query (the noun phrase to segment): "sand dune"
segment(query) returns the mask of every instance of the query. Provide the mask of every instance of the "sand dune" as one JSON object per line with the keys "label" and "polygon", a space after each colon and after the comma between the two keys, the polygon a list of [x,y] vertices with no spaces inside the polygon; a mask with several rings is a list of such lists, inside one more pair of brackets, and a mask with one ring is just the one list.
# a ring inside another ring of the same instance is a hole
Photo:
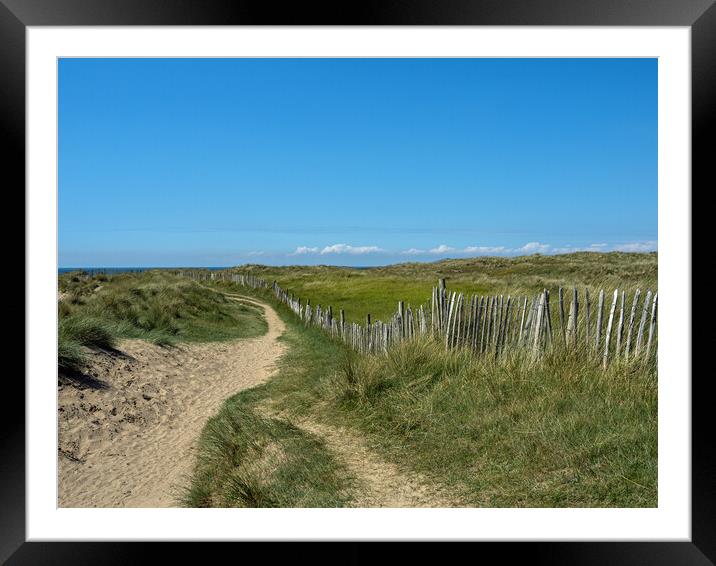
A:
{"label": "sand dune", "polygon": [[86,379],[80,378],[80,384],[60,384],[58,396],[59,442],[59,477],[58,506],[64,507],[178,507],[178,495],[193,467],[196,443],[207,420],[218,411],[223,401],[240,390],[257,385],[269,378],[284,347],[277,339],[284,330],[284,324],[272,308],[263,305],[268,325],[268,334],[257,338],[209,344],[186,344],[173,348],[164,348],[139,340],[128,340],[121,343],[117,352],[95,353]]}

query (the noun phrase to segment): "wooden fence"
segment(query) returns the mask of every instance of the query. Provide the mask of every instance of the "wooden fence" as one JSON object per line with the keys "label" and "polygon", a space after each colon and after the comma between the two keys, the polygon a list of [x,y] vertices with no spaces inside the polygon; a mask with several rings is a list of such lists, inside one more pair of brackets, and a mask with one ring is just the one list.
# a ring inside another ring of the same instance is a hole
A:
{"label": "wooden fence", "polygon": [[648,289],[643,297],[639,288],[630,296],[616,289],[608,295],[600,289],[595,305],[586,288],[581,295],[575,287],[565,293],[563,288],[558,288],[556,304],[547,288],[533,296],[473,295],[447,290],[444,278],[433,288],[430,302],[414,307],[399,300],[396,312],[388,321],[372,320],[368,313],[364,324],[347,323],[343,308],[336,313],[331,306],[312,305],[280,287],[275,281],[271,283],[250,274],[237,274],[225,271],[182,271],[181,274],[196,280],[224,280],[255,289],[271,289],[277,300],[289,307],[305,325],[318,327],[362,353],[385,353],[393,346],[407,340],[430,337],[441,342],[447,350],[458,348],[469,349],[474,355],[499,357],[509,353],[523,352],[536,360],[550,348],[560,348],[601,359],[603,367],[616,360],[648,360],[657,355],[657,294]]}

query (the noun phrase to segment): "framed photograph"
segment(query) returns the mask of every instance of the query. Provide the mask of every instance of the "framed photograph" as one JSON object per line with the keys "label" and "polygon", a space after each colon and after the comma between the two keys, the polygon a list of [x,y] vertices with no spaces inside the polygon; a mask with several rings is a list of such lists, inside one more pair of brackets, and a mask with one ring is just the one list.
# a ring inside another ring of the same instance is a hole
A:
{"label": "framed photograph", "polygon": [[[376,3],[329,13],[305,7],[276,12],[245,3],[158,4],[0,0],[3,121],[15,183],[25,187],[25,383],[7,379],[8,398],[25,399],[24,415],[3,416],[0,560],[16,564],[148,561],[146,542],[311,541],[351,543],[346,555],[359,562],[372,541],[471,541],[492,554],[552,564],[713,564],[716,560],[715,468],[704,380],[691,378],[692,186],[711,183],[716,11],[711,2],[520,2]],[[206,547],[181,545],[182,556],[206,560]]]}

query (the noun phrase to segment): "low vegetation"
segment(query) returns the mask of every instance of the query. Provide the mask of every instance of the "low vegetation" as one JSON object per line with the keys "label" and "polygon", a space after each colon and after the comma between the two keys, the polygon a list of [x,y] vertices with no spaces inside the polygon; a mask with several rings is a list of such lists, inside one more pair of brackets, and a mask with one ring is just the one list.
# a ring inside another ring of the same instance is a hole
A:
{"label": "low vegetation", "polygon": [[442,481],[463,485],[475,506],[504,507],[651,507],[657,504],[657,383],[655,369],[638,364],[613,366],[605,373],[596,359],[585,362],[583,357],[560,352],[548,353],[540,363],[533,363],[528,356],[518,355],[496,361],[457,351],[446,352],[441,344],[429,340],[403,343],[384,356],[346,356],[333,386],[335,409],[346,412],[349,419],[378,439],[388,455]]}
{"label": "low vegetation", "polygon": [[349,501],[349,478],[321,441],[285,420],[265,417],[243,404],[242,399],[232,399],[226,403],[218,415],[209,420],[200,439],[198,460],[191,484],[184,497],[184,504],[191,507],[339,507]]}
{"label": "low vegetation", "polygon": [[594,297],[600,288],[610,289],[619,288],[630,292],[636,287],[656,289],[657,285],[657,253],[583,252],[579,253],[545,256],[538,254],[516,258],[490,257],[445,260],[432,263],[408,263],[365,269],[325,266],[295,266],[279,267],[252,265],[235,269],[239,272],[253,274],[269,281],[276,280],[282,288],[304,299],[310,299],[313,305],[333,306],[334,310],[344,308],[348,322],[363,322],[368,313],[374,319],[388,319],[395,311],[398,300],[418,306],[430,298],[432,288],[439,278],[446,278],[450,290],[483,294],[534,294],[545,288],[553,289],[560,286],[587,288]]}
{"label": "low vegetation", "polygon": [[93,276],[80,272],[64,274],[59,277],[58,326],[58,365],[67,370],[77,370],[84,364],[86,348],[113,348],[119,338],[143,338],[164,346],[183,341],[213,341],[255,336],[266,332],[266,325],[259,308],[229,300],[221,293],[166,272],[155,272]]}
{"label": "low vegetation", "polygon": [[[267,407],[285,421],[284,427],[308,416],[320,422],[359,429],[379,447],[385,458],[406,469],[417,471],[460,494],[460,505],[483,507],[653,507],[657,505],[657,380],[655,363],[617,363],[603,371],[598,361],[557,348],[539,363],[518,355],[499,359],[476,358],[464,351],[446,352],[443,345],[428,340],[406,343],[381,356],[359,355],[315,328],[305,328],[284,305],[273,303],[289,328],[284,337],[290,347],[277,374],[268,384],[235,396],[222,411],[255,413]],[[231,436],[247,442],[256,429],[238,427]],[[211,443],[213,453],[228,454],[231,447]],[[196,472],[195,481],[206,483],[211,474]],[[293,493],[290,475],[279,491]],[[257,293],[265,301],[273,301],[269,292]],[[235,504],[251,504],[242,495]],[[243,462],[246,467],[261,453]]]}

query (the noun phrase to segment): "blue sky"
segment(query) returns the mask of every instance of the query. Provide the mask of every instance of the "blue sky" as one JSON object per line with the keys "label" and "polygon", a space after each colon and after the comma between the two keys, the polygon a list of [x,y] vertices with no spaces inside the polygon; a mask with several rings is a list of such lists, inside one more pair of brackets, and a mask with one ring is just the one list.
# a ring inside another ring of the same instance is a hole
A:
{"label": "blue sky", "polygon": [[643,251],[657,249],[657,59],[60,59],[59,66],[59,266],[219,266],[245,263],[367,265],[457,257],[559,253],[578,249]]}

